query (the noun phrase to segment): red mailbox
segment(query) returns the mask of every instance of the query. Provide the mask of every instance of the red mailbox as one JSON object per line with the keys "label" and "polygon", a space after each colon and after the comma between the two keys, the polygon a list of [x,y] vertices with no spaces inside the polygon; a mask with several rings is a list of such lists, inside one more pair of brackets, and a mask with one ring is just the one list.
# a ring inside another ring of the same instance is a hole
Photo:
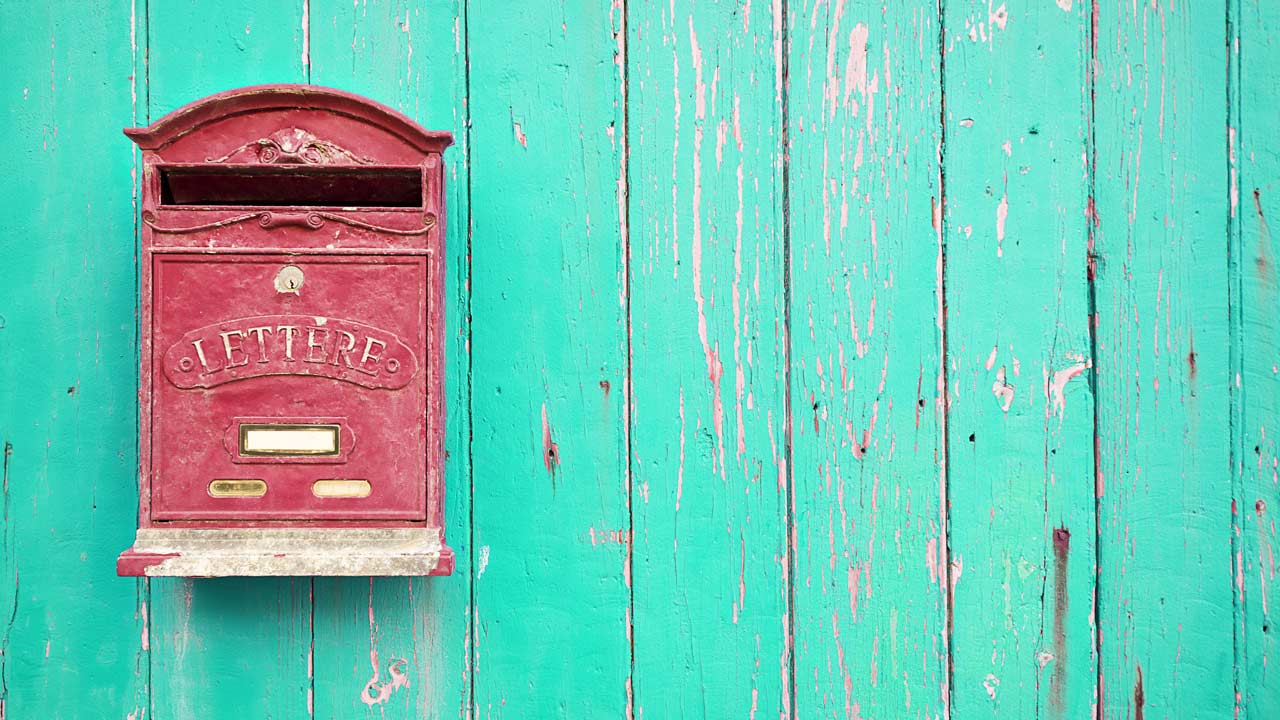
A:
{"label": "red mailbox", "polygon": [[352,94],[311,86],[278,85],[246,88],[215,95],[176,110],[147,128],[125,130],[143,151],[141,234],[140,507],[136,544],[117,560],[120,575],[449,575],[454,557],[443,536],[443,378],[444,180],[442,153],[453,140],[448,132],[430,132],[391,109]]}

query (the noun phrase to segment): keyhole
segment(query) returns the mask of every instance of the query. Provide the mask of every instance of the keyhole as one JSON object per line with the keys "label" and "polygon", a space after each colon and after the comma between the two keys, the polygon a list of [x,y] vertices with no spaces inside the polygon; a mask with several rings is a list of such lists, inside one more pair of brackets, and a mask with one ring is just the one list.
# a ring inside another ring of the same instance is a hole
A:
{"label": "keyhole", "polygon": [[296,266],[289,265],[282,268],[277,274],[274,279],[274,286],[278,293],[289,293],[298,295],[304,281],[304,276],[302,270]]}

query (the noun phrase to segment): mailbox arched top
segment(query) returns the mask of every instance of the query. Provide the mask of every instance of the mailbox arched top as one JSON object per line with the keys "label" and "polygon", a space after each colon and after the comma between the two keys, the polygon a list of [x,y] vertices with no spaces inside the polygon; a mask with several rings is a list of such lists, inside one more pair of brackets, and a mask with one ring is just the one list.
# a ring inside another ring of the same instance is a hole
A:
{"label": "mailbox arched top", "polygon": [[[453,142],[452,134],[446,131],[428,131],[405,115],[382,104],[349,92],[311,85],[277,84],[245,87],[209,96],[172,111],[148,127],[126,129],[125,134],[144,150],[162,152],[176,143],[184,144],[189,140],[207,146],[225,144],[225,140],[235,140],[236,130],[242,128],[251,135],[255,116],[266,118],[282,132],[298,130],[292,125],[309,125],[301,132],[312,133],[330,142],[347,135],[381,134],[422,154],[441,152]],[[203,135],[215,136],[203,141]]]}

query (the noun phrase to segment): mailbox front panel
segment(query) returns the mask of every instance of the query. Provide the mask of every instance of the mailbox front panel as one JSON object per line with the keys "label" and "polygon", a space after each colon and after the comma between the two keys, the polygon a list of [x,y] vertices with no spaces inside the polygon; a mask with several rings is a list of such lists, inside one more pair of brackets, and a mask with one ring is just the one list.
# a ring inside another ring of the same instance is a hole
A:
{"label": "mailbox front panel", "polygon": [[426,519],[428,350],[428,255],[208,254],[173,252],[152,255],[151,382],[151,516],[153,520],[422,520]]}

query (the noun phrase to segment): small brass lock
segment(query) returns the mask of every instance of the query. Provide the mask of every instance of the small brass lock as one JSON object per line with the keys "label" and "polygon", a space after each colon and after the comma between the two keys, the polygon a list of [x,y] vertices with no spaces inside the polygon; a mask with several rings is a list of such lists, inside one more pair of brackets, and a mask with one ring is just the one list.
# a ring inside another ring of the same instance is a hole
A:
{"label": "small brass lock", "polygon": [[296,266],[290,265],[282,268],[275,277],[274,282],[274,287],[278,293],[291,293],[296,295],[300,295],[300,290],[304,281],[304,275],[301,269]]}

